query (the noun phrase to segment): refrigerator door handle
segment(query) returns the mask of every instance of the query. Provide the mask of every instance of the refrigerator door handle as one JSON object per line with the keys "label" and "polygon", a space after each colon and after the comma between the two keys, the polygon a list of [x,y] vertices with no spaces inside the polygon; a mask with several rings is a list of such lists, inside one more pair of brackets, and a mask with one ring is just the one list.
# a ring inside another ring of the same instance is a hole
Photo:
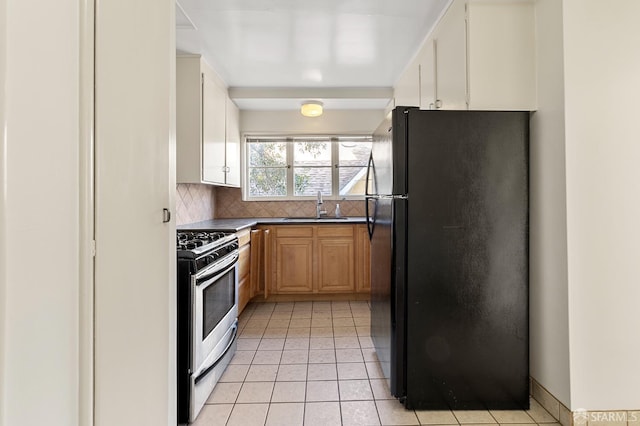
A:
{"label": "refrigerator door handle", "polygon": [[[378,197],[365,197],[365,209],[367,228],[370,242],[372,240],[375,224],[377,209]],[[370,215],[370,211],[369,204],[372,199],[374,202],[373,215]]]}
{"label": "refrigerator door handle", "polygon": [[[375,166],[373,158],[373,152],[371,152],[368,160],[365,183],[365,209],[367,228],[370,241],[372,240],[375,224],[375,219],[377,207],[377,199],[379,195],[375,195],[370,192],[370,182],[371,184],[371,191],[375,191],[374,184],[370,178],[375,177]],[[374,199],[374,208],[372,213],[370,210],[369,203]]]}
{"label": "refrigerator door handle", "polygon": [[[369,192],[369,190],[370,177],[372,169],[374,169],[373,157],[373,153],[370,153],[369,160],[368,160],[366,176],[365,185],[365,196],[369,196],[374,195]],[[374,189],[372,184],[372,190]]]}

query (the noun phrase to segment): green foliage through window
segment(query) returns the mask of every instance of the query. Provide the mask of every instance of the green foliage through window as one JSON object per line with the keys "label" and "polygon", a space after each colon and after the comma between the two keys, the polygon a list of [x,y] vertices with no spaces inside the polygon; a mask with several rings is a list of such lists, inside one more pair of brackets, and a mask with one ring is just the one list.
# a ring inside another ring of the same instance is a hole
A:
{"label": "green foliage through window", "polygon": [[324,196],[347,197],[360,196],[364,194],[364,181],[367,163],[371,148],[371,137],[263,137],[259,138],[249,137],[246,142],[247,162],[247,172],[246,199],[270,198],[275,199],[294,199],[298,197],[315,197],[319,190]]}

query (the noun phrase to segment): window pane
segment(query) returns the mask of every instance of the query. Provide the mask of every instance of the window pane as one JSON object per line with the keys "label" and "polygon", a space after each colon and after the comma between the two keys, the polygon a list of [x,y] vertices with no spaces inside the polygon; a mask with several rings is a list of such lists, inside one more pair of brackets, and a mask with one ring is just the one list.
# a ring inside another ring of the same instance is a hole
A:
{"label": "window pane", "polygon": [[331,143],[327,141],[309,141],[305,142],[294,142],[294,166],[331,166]]}
{"label": "window pane", "polygon": [[343,141],[339,143],[339,166],[366,166],[371,150],[372,142],[355,142]]}
{"label": "window pane", "polygon": [[268,167],[279,166],[286,166],[286,143],[282,142],[261,142],[259,143],[248,143],[247,145],[249,149],[249,162],[251,167],[258,166],[264,166]]}
{"label": "window pane", "polygon": [[254,197],[286,196],[287,192],[286,187],[286,168],[251,168],[249,174],[249,196]]}
{"label": "window pane", "polygon": [[269,135],[265,136],[247,138],[246,142],[247,176],[248,176],[245,195],[250,199],[273,197],[280,199],[295,199],[299,197],[315,197],[319,190],[324,196],[341,197],[361,197],[365,192],[366,169],[372,145],[370,137],[349,135],[328,137],[318,136],[290,137]]}
{"label": "window pane", "polygon": [[299,196],[316,196],[318,191],[321,191],[323,195],[331,195],[332,182],[331,171],[331,167],[312,168],[306,167],[298,167],[293,169],[294,175],[294,195]]}
{"label": "window pane", "polygon": [[358,167],[341,167],[339,171],[339,193],[341,196],[358,195],[364,195],[365,191],[366,175],[366,166],[362,166]]}

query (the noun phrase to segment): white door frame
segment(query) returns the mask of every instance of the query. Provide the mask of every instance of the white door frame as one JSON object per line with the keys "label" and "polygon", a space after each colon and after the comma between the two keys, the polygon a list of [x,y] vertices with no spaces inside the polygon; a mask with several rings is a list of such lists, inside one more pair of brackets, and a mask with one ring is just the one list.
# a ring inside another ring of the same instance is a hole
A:
{"label": "white door frame", "polygon": [[80,425],[93,426],[94,422],[94,270],[95,248],[94,232],[95,214],[94,126],[95,120],[94,83],[95,63],[94,59],[95,45],[95,0],[80,0],[80,15],[79,19],[80,39],[80,91],[80,107],[79,188],[79,284],[79,374],[78,417]]}

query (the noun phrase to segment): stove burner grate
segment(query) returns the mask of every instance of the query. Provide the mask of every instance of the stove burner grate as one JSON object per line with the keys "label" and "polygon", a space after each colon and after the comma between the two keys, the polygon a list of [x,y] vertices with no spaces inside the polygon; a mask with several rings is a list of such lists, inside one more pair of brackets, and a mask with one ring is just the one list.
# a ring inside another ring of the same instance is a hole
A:
{"label": "stove burner grate", "polygon": [[234,234],[219,232],[196,231],[178,231],[176,243],[177,250],[191,250],[214,243],[219,240]]}

